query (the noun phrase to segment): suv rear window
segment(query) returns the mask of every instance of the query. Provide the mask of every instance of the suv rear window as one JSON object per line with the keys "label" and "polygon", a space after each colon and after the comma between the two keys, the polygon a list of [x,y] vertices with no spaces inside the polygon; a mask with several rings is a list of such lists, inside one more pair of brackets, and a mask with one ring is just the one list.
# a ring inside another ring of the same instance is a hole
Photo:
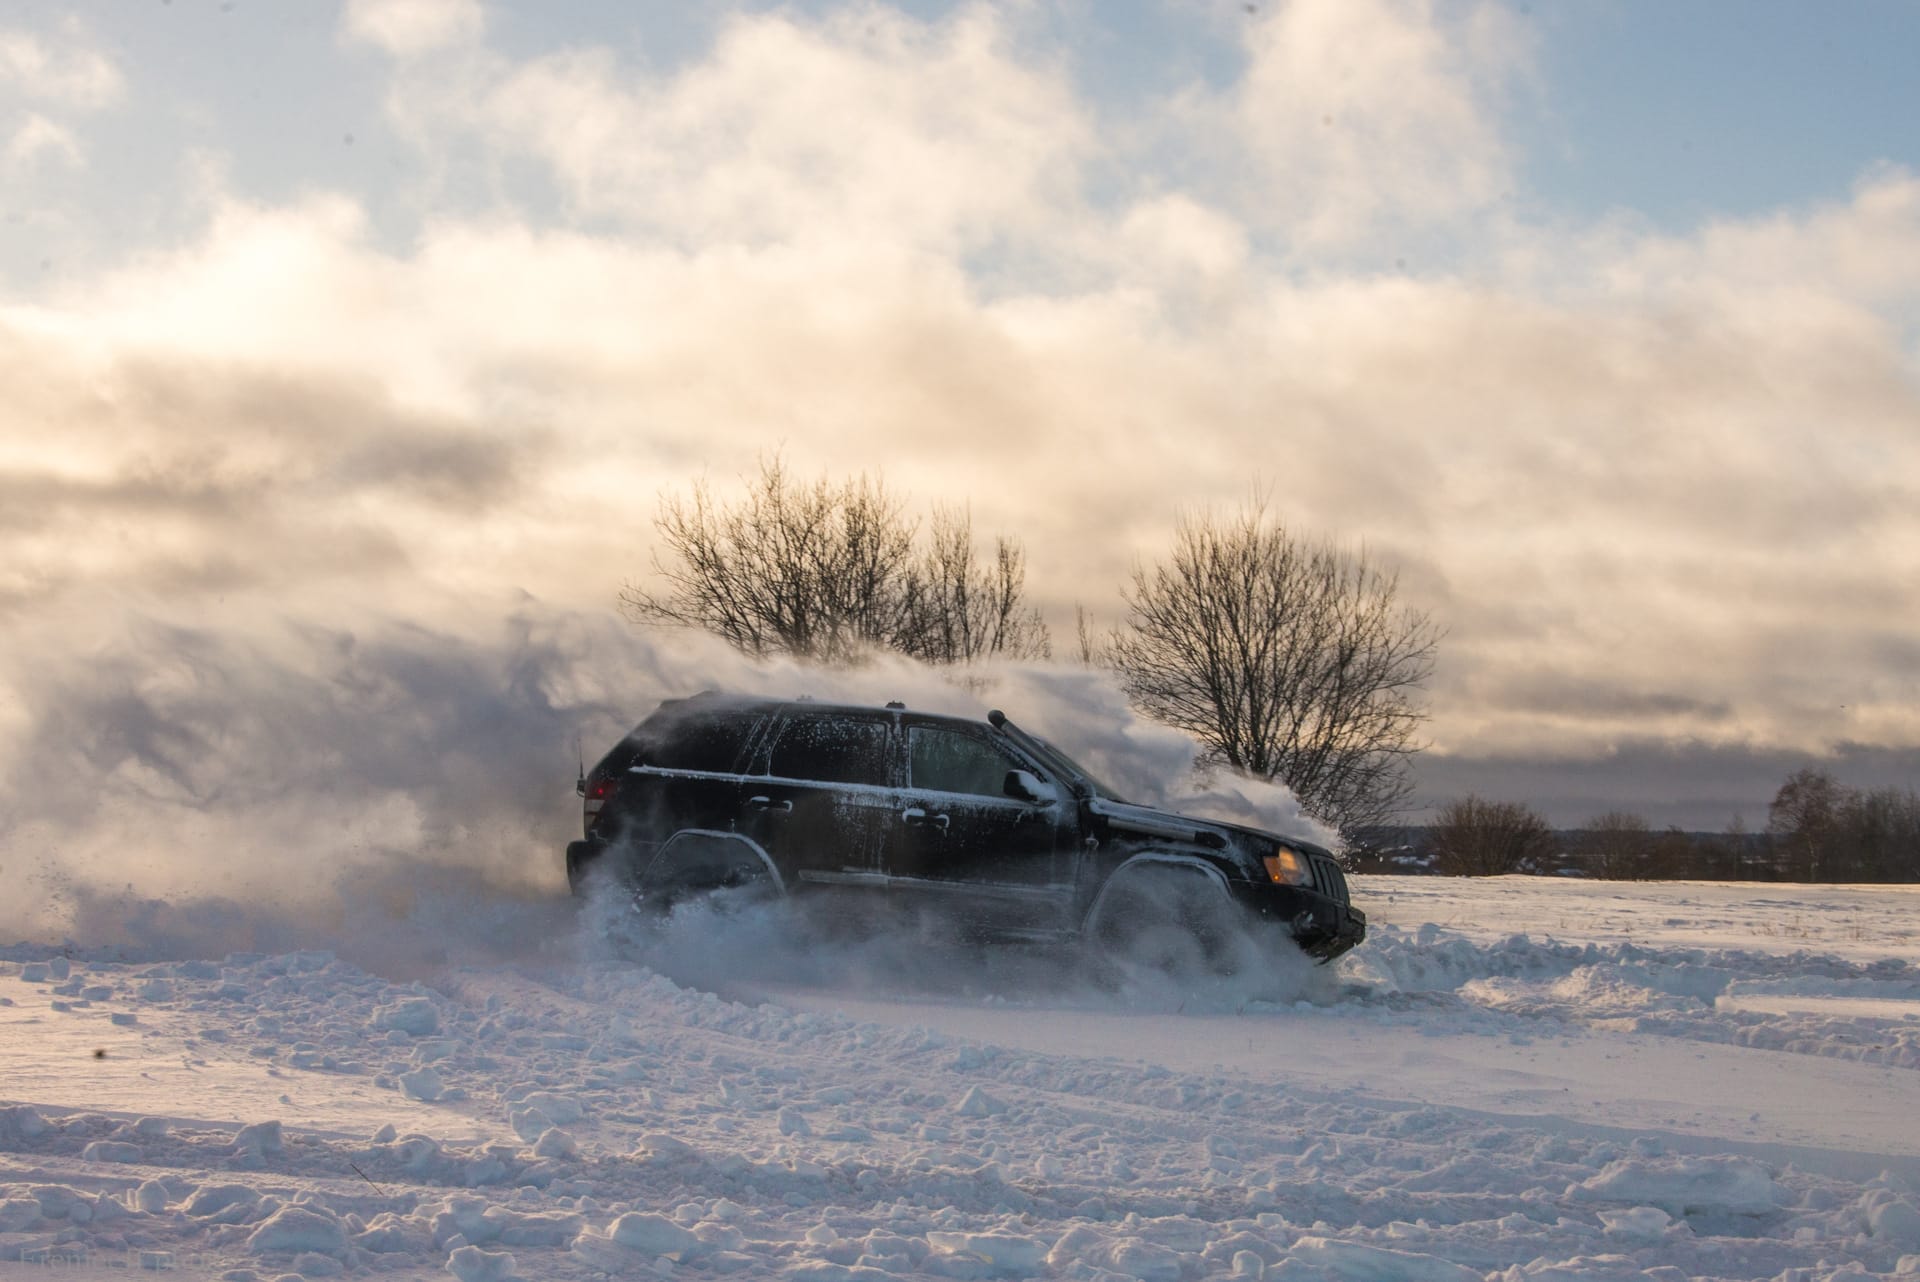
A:
{"label": "suv rear window", "polygon": [[884,721],[853,717],[801,716],[788,721],[772,748],[769,769],[771,776],[833,783],[883,785],[888,782],[889,725]]}
{"label": "suv rear window", "polygon": [[676,719],[657,730],[649,726],[648,743],[642,754],[646,764],[669,769],[726,773],[735,771],[753,725],[752,718],[740,716],[690,716]]}

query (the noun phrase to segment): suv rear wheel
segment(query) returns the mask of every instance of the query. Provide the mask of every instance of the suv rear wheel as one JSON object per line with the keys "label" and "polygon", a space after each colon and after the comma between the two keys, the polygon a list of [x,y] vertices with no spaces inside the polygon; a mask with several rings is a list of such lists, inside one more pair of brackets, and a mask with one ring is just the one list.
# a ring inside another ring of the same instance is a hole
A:
{"label": "suv rear wheel", "polygon": [[696,903],[719,913],[735,912],[777,898],[780,892],[760,855],[740,840],[704,833],[681,832],[664,844],[634,886],[635,904],[648,914],[662,916]]}

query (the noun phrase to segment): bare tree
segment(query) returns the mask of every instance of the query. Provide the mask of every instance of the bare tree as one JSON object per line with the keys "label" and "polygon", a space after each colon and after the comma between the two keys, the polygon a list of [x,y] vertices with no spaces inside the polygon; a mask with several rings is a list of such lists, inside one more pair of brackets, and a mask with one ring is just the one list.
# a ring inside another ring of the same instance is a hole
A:
{"label": "bare tree", "polygon": [[1522,803],[1488,801],[1472,795],[1450,802],[1438,815],[1430,836],[1437,871],[1449,875],[1484,876],[1543,870],[1555,853],[1555,835],[1543,817]]}
{"label": "bare tree", "polygon": [[809,484],[793,481],[778,456],[763,460],[743,499],[730,504],[717,501],[704,481],[695,485],[690,499],[663,497],[655,524],[665,546],[654,565],[667,584],[661,592],[628,583],[619,594],[624,611],[636,621],[702,628],[753,657],[788,654],[830,663],[850,663],[876,648],[893,648],[939,664],[967,663],[988,656],[1041,657],[1050,644],[1041,616],[1023,604],[1025,555],[1016,541],[1000,537],[991,563],[975,558],[970,518],[964,509],[936,511],[925,550],[918,548],[920,524],[906,515],[904,501],[865,475],[836,485],[823,478]]}
{"label": "bare tree", "polygon": [[1020,545],[1005,537],[996,538],[993,561],[985,562],[975,556],[970,514],[966,509],[935,508],[927,550],[909,574],[907,622],[893,644],[907,652],[932,663],[970,663],[989,656],[1030,659],[1050,657],[1050,637],[1038,610],[1022,606],[1026,562]]}
{"label": "bare tree", "polygon": [[1850,791],[1845,800],[1837,845],[1845,859],[1844,865],[1836,866],[1830,877],[1877,882],[1911,881],[1920,876],[1920,795],[1911,790],[1886,788],[1862,791]]}
{"label": "bare tree", "polygon": [[1398,811],[1412,788],[1407,769],[1425,713],[1414,700],[1431,671],[1439,634],[1426,615],[1398,603],[1397,576],[1327,542],[1304,540],[1269,518],[1257,501],[1229,519],[1203,514],[1181,520],[1169,559],[1151,568],[1137,566],[1123,594],[1130,614],[1106,649],[1130,696],[1145,713],[1196,736],[1212,759],[1287,785],[1309,811],[1347,831],[1381,823]]}
{"label": "bare tree", "polygon": [[1769,807],[1768,831],[1783,856],[1785,875],[1792,880],[1817,881],[1822,877],[1823,855],[1827,856],[1825,876],[1834,877],[1835,835],[1839,830],[1848,792],[1830,773],[1807,767],[1793,773],[1782,785]]}
{"label": "bare tree", "polygon": [[1075,611],[1076,637],[1076,655],[1080,664],[1091,667],[1112,667],[1105,643],[1096,633],[1092,618],[1083,606],[1076,604]]}
{"label": "bare tree", "polygon": [[1579,851],[1592,875],[1604,879],[1624,879],[1648,876],[1648,859],[1653,846],[1653,835],[1647,820],[1639,815],[1621,811],[1610,811],[1591,820],[1580,835]]}

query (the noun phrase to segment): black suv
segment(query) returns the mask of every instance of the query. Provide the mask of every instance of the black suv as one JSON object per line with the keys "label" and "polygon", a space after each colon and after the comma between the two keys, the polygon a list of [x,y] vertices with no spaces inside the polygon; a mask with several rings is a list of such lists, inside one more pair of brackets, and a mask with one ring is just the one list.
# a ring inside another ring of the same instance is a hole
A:
{"label": "black suv", "polygon": [[1362,941],[1366,926],[1335,860],[1315,844],[1127,803],[1053,746],[993,711],[985,723],[909,710],[707,695],[665,702],[582,777],[586,836],[565,851],[570,886],[583,895],[590,875],[610,875],[646,909],[665,910],[684,899],[714,895],[790,897],[865,917],[926,910],[985,940],[1093,940],[1122,947],[1136,934],[1175,935],[1217,965],[1228,920],[1274,923],[1311,956],[1330,960]]}

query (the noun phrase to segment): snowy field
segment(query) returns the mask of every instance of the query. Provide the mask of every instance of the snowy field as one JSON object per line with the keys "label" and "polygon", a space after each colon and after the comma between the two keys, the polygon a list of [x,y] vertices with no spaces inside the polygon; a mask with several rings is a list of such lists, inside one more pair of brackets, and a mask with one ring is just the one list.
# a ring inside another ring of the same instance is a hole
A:
{"label": "snowy field", "polygon": [[1920,1274],[1920,892],[1914,889],[1361,877],[1354,891],[1376,926],[1367,944],[1332,968],[1280,965],[1262,981],[1178,991],[1143,978],[1092,983],[1071,956],[975,954],[886,939],[826,950],[774,922],[686,923],[639,958],[611,945],[602,915],[540,896],[415,905],[402,921],[340,928],[319,948],[206,957],[177,942],[0,949],[0,1277],[125,1277],[144,1268],[190,1277],[598,1278],[602,1277],[1320,1279],[1791,1279]]}

